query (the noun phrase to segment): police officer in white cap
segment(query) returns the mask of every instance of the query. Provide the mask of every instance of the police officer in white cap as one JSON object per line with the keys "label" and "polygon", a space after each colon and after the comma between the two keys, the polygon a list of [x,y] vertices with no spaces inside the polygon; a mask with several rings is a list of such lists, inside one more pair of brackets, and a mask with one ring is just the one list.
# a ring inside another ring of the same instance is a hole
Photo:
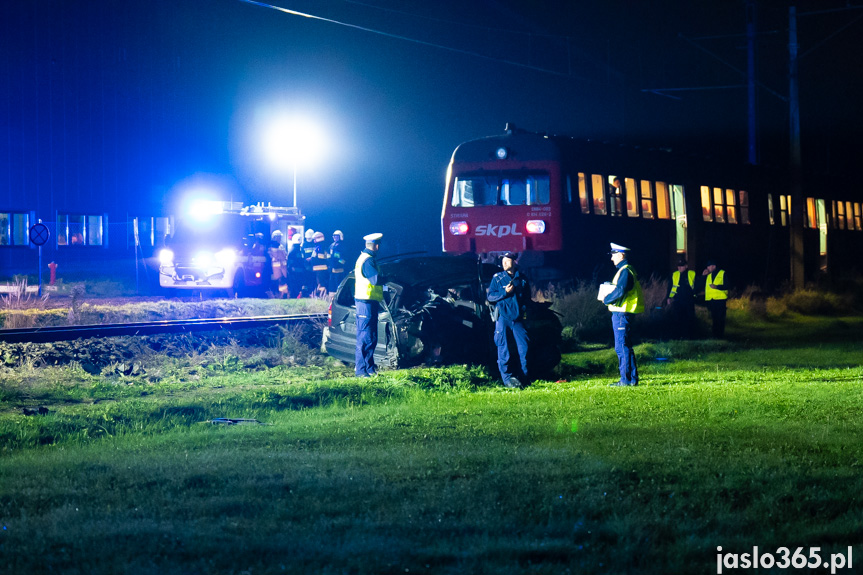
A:
{"label": "police officer in white cap", "polygon": [[383,302],[383,279],[380,274],[376,261],[376,255],[379,249],[382,237],[382,233],[375,233],[364,236],[365,248],[361,253],[355,265],[355,293],[356,315],[356,330],[357,334],[355,356],[355,374],[359,377],[369,377],[377,375],[377,368],[374,358],[374,352],[377,346],[378,338],[378,319],[380,302]]}
{"label": "police officer in white cap", "polygon": [[602,301],[612,313],[612,324],[614,333],[615,349],[618,357],[620,379],[612,386],[634,386],[638,384],[638,375],[636,361],[630,334],[631,323],[635,314],[644,312],[644,299],[641,287],[634,270],[628,262],[627,257],[628,248],[611,242],[610,247],[611,260],[616,267],[617,271],[611,283],[613,289]]}

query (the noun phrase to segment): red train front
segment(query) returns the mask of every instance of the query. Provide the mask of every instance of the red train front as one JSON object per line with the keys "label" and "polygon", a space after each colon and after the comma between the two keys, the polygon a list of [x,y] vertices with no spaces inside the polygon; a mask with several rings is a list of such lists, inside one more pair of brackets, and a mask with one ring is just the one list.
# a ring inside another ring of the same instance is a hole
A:
{"label": "red train front", "polygon": [[522,259],[530,258],[534,265],[542,265],[543,253],[562,249],[561,209],[563,181],[559,148],[552,140],[508,129],[505,135],[484,138],[463,143],[454,152],[448,170],[442,217],[443,248],[445,252],[493,255],[512,250],[522,254]]}

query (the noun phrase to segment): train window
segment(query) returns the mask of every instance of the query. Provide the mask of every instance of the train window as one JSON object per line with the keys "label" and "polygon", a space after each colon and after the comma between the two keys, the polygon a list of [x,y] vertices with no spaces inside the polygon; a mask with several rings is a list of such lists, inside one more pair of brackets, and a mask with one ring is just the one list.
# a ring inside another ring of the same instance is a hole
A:
{"label": "train window", "polygon": [[657,217],[661,219],[670,219],[671,215],[670,211],[668,187],[667,183],[658,181],[657,180],[656,185]]}
{"label": "train window", "polygon": [[494,205],[497,201],[497,191],[498,181],[496,177],[483,177],[479,176],[462,179],[456,178],[454,185],[454,191],[452,201],[452,206],[457,207],[470,207],[482,205]]}
{"label": "train window", "polygon": [[102,246],[104,242],[103,233],[103,215],[58,214],[57,231],[57,246],[74,246],[78,247],[89,246]]}
{"label": "train window", "polygon": [[844,202],[840,201],[835,203],[837,209],[836,213],[837,217],[837,227],[840,229],[846,229],[845,208]]}
{"label": "train window", "polygon": [[709,222],[713,221],[712,208],[712,204],[710,200],[710,190],[708,186],[700,186],[702,206],[703,218],[704,221]]}
{"label": "train window", "polygon": [[847,228],[854,231],[855,225],[853,217],[853,211],[852,204],[849,200],[846,205]]}
{"label": "train window", "polygon": [[132,219],[130,229],[131,234],[127,241],[127,247],[144,246],[152,247],[154,243],[153,217],[136,217]]}
{"label": "train window", "polygon": [[816,199],[811,197],[806,197],[806,206],[804,227],[815,229],[819,228],[818,227],[818,221],[816,207]]}
{"label": "train window", "polygon": [[779,196],[780,204],[780,220],[781,226],[788,226],[788,215],[790,211],[790,196],[781,195]]}
{"label": "train window", "polygon": [[596,215],[607,215],[605,195],[606,193],[603,177],[597,174],[592,174],[591,178],[593,202],[593,210]]}
{"label": "train window", "polygon": [[631,178],[625,178],[626,199],[627,213],[628,217],[639,217],[639,210],[638,193],[635,179]]}
{"label": "train window", "polygon": [[728,223],[737,224],[737,215],[736,196],[734,190],[730,189],[726,189],[725,195],[726,201],[727,219]]}
{"label": "train window", "polygon": [[863,221],[861,221],[861,203],[854,203],[854,217],[856,228],[859,231],[863,230]]}
{"label": "train window", "polygon": [[651,182],[646,180],[640,180],[641,196],[641,208],[643,217],[647,219],[654,219],[654,206],[653,187]]}
{"label": "train window", "polygon": [[579,197],[581,208],[581,212],[586,214],[590,212],[589,199],[584,173],[578,172],[578,189]]}
{"label": "train window", "polygon": [[608,202],[609,214],[613,216],[623,216],[622,206],[624,192],[623,189],[623,185],[618,176],[611,175],[608,178],[609,183],[608,188]]}
{"label": "train window", "polygon": [[749,213],[749,200],[747,191],[740,190],[738,191],[739,199],[740,223],[745,224],[750,224]]}
{"label": "train window", "polygon": [[29,245],[30,213],[8,213],[0,213],[0,246],[17,245]]}
{"label": "train window", "polygon": [[715,187],[713,189],[714,212],[715,216],[715,221],[718,223],[726,223],[725,212],[725,208],[723,200],[723,192],[721,188]]}
{"label": "train window", "polygon": [[572,203],[573,198],[572,197],[572,186],[571,177],[568,173],[566,176],[566,203]]}

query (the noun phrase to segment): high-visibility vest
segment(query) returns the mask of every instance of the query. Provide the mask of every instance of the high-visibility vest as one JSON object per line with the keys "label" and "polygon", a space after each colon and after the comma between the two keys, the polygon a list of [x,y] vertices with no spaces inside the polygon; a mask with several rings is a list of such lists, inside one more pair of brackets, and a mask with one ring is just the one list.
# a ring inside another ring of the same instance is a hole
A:
{"label": "high-visibility vest", "polygon": [[326,271],[328,267],[327,259],[329,258],[329,254],[321,247],[316,247],[311,258],[312,270],[316,272],[321,271]]}
{"label": "high-visibility vest", "polygon": [[724,270],[720,270],[715,275],[709,274],[706,279],[705,292],[705,301],[718,300],[724,300],[728,299],[728,289],[717,289],[709,287],[711,284],[724,285]]}
{"label": "high-visibility vest", "polygon": [[355,267],[355,299],[366,300],[383,301],[383,287],[378,285],[374,285],[370,283],[369,279],[364,276],[362,272],[363,264],[372,257],[367,252],[362,252],[357,261]]}
{"label": "high-visibility vest", "polygon": [[645,309],[642,289],[633,268],[628,263],[618,270],[611,283],[616,286],[622,271],[627,268],[633,279],[633,288],[627,292],[618,304],[609,304],[608,309],[613,312],[642,313]]}
{"label": "high-visibility vest", "polygon": [[[674,271],[672,277],[672,286],[669,297],[673,298],[676,296],[679,285],[680,277],[680,271]],[[691,270],[687,270],[687,277],[690,288],[694,289],[695,279],[695,271]]]}

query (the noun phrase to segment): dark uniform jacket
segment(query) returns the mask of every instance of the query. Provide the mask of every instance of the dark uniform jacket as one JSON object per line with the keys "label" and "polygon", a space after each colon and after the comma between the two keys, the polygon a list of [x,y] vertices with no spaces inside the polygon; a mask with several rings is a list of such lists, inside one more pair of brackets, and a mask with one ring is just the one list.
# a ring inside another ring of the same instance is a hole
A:
{"label": "dark uniform jacket", "polygon": [[[524,320],[527,306],[531,299],[531,290],[527,278],[517,269],[512,276],[506,271],[499,272],[493,278],[488,289],[487,301],[495,304],[495,319],[500,318],[513,321]],[[508,295],[505,289],[511,282],[516,288]]]}

